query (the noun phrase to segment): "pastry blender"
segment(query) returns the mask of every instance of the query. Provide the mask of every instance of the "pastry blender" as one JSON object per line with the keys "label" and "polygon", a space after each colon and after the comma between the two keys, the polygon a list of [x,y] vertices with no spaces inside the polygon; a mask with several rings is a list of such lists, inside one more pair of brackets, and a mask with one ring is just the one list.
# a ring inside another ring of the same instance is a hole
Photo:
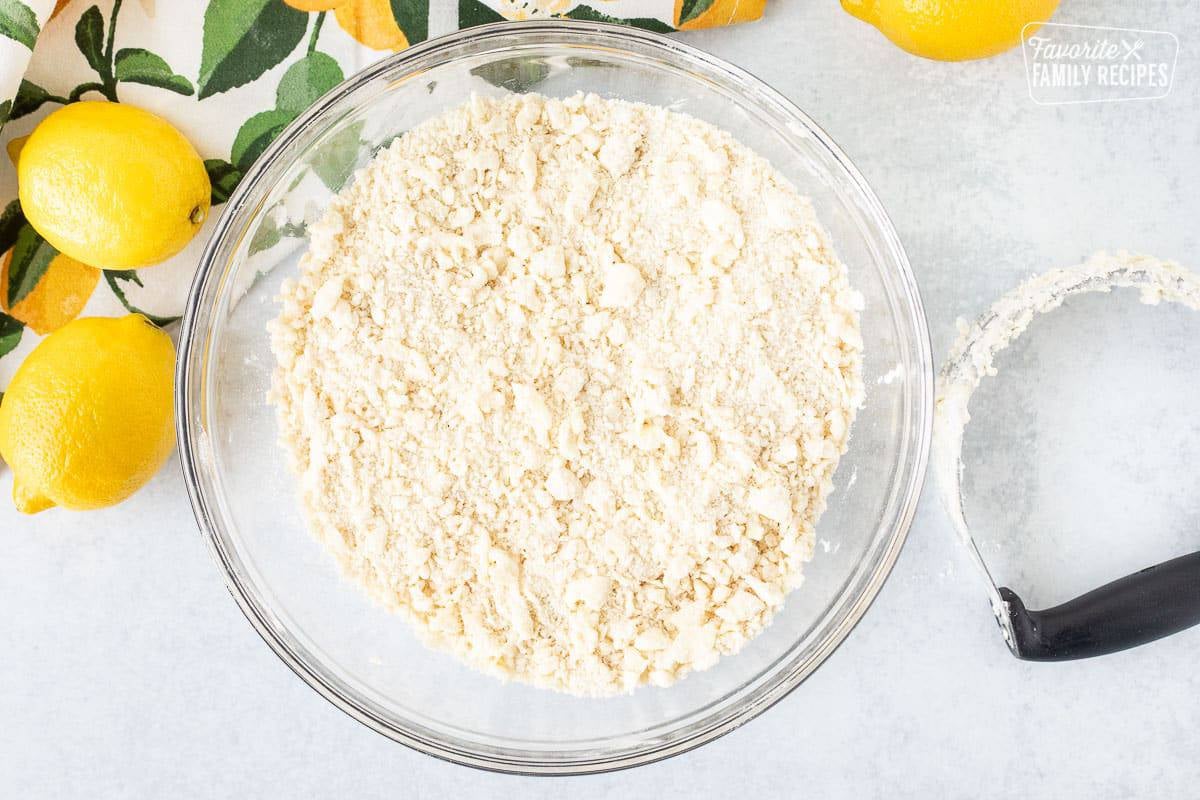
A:
{"label": "pastry blender", "polygon": [[1143,256],[1098,254],[1077,267],[1053,270],[1028,281],[1000,299],[973,324],[965,327],[938,377],[932,463],[946,512],[985,580],[994,613],[1010,651],[1021,660],[1060,661],[1102,655],[1146,643],[1200,623],[1200,552],[1188,554],[1135,572],[1053,608],[1030,611],[1013,589],[997,586],[971,534],[964,512],[961,489],[962,468],[961,451],[969,398],[984,376],[995,375],[994,357],[1024,331],[1034,316],[1057,308],[1070,295],[1092,292],[1107,292],[1114,288],[1140,289],[1143,302],[1154,304],[1166,299],[1200,310],[1200,277],[1174,263]]}

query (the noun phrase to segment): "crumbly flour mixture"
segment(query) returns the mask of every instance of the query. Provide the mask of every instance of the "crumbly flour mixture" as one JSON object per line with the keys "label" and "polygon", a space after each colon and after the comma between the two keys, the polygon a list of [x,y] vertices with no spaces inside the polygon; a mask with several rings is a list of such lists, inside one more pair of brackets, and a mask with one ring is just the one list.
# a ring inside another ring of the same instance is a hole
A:
{"label": "crumbly flour mixture", "polygon": [[357,176],[315,228],[298,279],[285,285],[271,340],[278,364],[274,397],[311,527],[357,582],[409,619],[423,640],[489,673],[577,694],[610,695],[647,683],[664,685],[736,651],[766,626],[812,554],[815,530],[862,394],[858,295],[806,200],[762,158],[710,124],[660,108],[580,94],[565,100],[514,95],[474,100],[406,132]]}

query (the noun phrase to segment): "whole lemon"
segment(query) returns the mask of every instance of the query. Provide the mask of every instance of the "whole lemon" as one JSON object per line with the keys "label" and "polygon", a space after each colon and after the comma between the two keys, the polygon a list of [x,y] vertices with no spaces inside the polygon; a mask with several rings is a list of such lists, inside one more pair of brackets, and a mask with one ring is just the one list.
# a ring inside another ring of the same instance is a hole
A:
{"label": "whole lemon", "polygon": [[18,192],[24,215],[37,232],[59,251],[83,263],[102,268],[124,269],[147,267],[180,252],[199,229],[209,212],[211,187],[203,162],[194,148],[181,133],[160,117],[129,105],[105,102],[80,102],[64,106],[45,118],[34,130],[18,154]]}
{"label": "whole lemon", "polygon": [[13,500],[19,512],[35,513],[55,505],[74,510],[96,509],[121,502],[149,481],[171,454],[174,442],[173,385],[174,348],[169,337],[139,314],[118,318],[82,318],[70,322],[42,340],[20,365],[0,403],[0,454],[10,466],[14,475]]}
{"label": "whole lemon", "polygon": [[843,8],[852,15],[873,25],[899,47],[916,55],[936,60],[955,61],[983,58],[998,54],[1020,44],[1024,27],[1028,24],[1047,21],[1056,10],[1059,0],[841,0]]}

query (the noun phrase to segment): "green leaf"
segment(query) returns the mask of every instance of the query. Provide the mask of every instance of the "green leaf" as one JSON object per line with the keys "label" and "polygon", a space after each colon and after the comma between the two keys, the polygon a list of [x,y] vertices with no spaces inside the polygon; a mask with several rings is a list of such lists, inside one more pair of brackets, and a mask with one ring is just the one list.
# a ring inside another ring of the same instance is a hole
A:
{"label": "green leaf", "polygon": [[429,0],[390,0],[393,17],[410,45],[426,40],[428,36]]}
{"label": "green leaf", "polygon": [[104,56],[104,23],[102,15],[98,7],[94,5],[86,10],[77,22],[75,30],[75,40],[78,48],[84,56],[88,64],[103,78],[108,77],[109,67]]}
{"label": "green leaf", "polygon": [[459,28],[466,28],[486,24],[505,21],[503,16],[478,0],[459,0],[458,7]]}
{"label": "green leaf", "polygon": [[295,113],[274,109],[253,115],[238,130],[231,148],[231,162],[244,173],[271,142],[295,117]]}
{"label": "green leaf", "polygon": [[682,2],[679,14],[679,18],[676,22],[680,26],[698,17],[710,8],[714,0],[682,0]]}
{"label": "green leaf", "polygon": [[141,314],[158,327],[164,328],[178,321],[182,317],[176,316],[159,316],[145,311],[132,304],[128,299],[118,281],[125,280],[140,286],[144,285],[134,270],[104,270],[105,281],[124,308],[131,313]]}
{"label": "green leaf", "polygon": [[242,174],[234,165],[221,159],[208,159],[203,162],[211,184],[211,201],[214,206],[226,202],[240,181]]}
{"label": "green leaf", "polygon": [[254,81],[270,69],[283,61],[303,38],[307,27],[307,15],[278,0],[209,0],[204,19],[201,65],[197,84],[199,88],[198,99],[202,99]]}
{"label": "green leaf", "polygon": [[661,33],[674,32],[674,28],[654,18],[629,18],[625,19],[617,18],[604,14],[588,6],[577,6],[565,15],[568,19],[629,25]]}
{"label": "green leaf", "polygon": [[175,74],[165,60],[153,52],[140,48],[124,48],[116,53],[114,61],[115,76],[118,81],[138,83],[168,90],[187,96],[193,94],[194,90],[190,81],[182,75]]}
{"label": "green leaf", "polygon": [[276,108],[298,115],[305,110],[324,94],[343,80],[343,72],[337,61],[329,55],[315,51],[291,65],[281,78],[276,95]]}
{"label": "green leaf", "polygon": [[0,254],[7,252],[15,243],[19,232],[26,223],[19,201],[14,198],[0,214]]}
{"label": "green leaf", "polygon": [[7,306],[11,308],[25,298],[35,287],[45,273],[58,251],[43,239],[32,227],[27,224],[21,227],[15,241],[9,267],[9,276]]}
{"label": "green leaf", "polygon": [[20,321],[0,311],[0,358],[13,350],[20,342],[24,326]]}
{"label": "green leaf", "polygon": [[312,169],[330,190],[336,192],[341,190],[357,164],[360,153],[365,150],[366,144],[360,140],[364,123],[360,121],[347,126],[322,143],[310,159]]}
{"label": "green leaf", "polygon": [[527,92],[546,78],[550,72],[550,67],[543,58],[529,56],[521,56],[485,63],[470,70],[471,74],[478,76],[493,85],[518,93]]}
{"label": "green leaf", "polygon": [[0,104],[0,129],[2,129],[4,124],[9,120],[13,104],[12,100],[7,99]]}
{"label": "green leaf", "polygon": [[9,119],[16,119],[31,113],[35,111],[51,99],[51,95],[43,88],[27,80],[22,80],[12,107]]}
{"label": "green leaf", "polygon": [[0,0],[0,35],[7,37],[24,45],[32,51],[40,31],[40,27],[35,14],[31,8],[20,0]]}

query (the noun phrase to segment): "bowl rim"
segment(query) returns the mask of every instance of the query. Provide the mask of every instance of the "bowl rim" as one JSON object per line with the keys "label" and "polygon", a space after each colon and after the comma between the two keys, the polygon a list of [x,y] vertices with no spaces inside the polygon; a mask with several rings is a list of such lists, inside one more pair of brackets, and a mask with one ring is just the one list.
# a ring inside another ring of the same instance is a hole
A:
{"label": "bowl rim", "polygon": [[[520,22],[498,22],[459,30],[421,43],[365,67],[333,88],[287,126],[255,161],[228,200],[204,248],[189,290],[180,331],[176,378],[175,407],[179,457],[190,502],[199,530],[221,571],[226,587],[255,631],[288,668],[335,707],[377,733],[417,751],[455,764],[506,774],[559,776],[610,772],[653,763],[695,749],[742,726],[790,694],[838,648],[869,609],[892,570],[910,531],[925,479],[932,432],[934,364],[926,314],[912,268],[890,218],[865,178],[827,133],[796,105],[751,73],[702,50],[662,34],[619,24],[556,19]],[[596,37],[656,50],[663,55],[687,58],[755,90],[756,100],[801,123],[843,168],[876,223],[884,246],[896,260],[898,289],[911,307],[912,341],[922,372],[916,398],[922,412],[910,419],[915,433],[906,482],[892,488],[899,500],[889,540],[860,592],[845,607],[845,616],[822,639],[816,652],[799,669],[783,670],[737,705],[676,740],[651,744],[613,756],[582,756],[575,760],[537,761],[468,750],[397,729],[347,697],[280,637],[237,576],[237,570],[214,526],[210,503],[201,486],[198,463],[204,461],[205,432],[194,435],[189,412],[195,400],[191,391],[193,371],[206,370],[205,359],[193,366],[196,350],[206,353],[205,342],[197,342],[197,320],[218,253],[254,186],[285,149],[330,107],[376,77],[454,46],[497,38],[527,37],[542,45],[547,34],[561,36],[563,43],[598,48]]]}

